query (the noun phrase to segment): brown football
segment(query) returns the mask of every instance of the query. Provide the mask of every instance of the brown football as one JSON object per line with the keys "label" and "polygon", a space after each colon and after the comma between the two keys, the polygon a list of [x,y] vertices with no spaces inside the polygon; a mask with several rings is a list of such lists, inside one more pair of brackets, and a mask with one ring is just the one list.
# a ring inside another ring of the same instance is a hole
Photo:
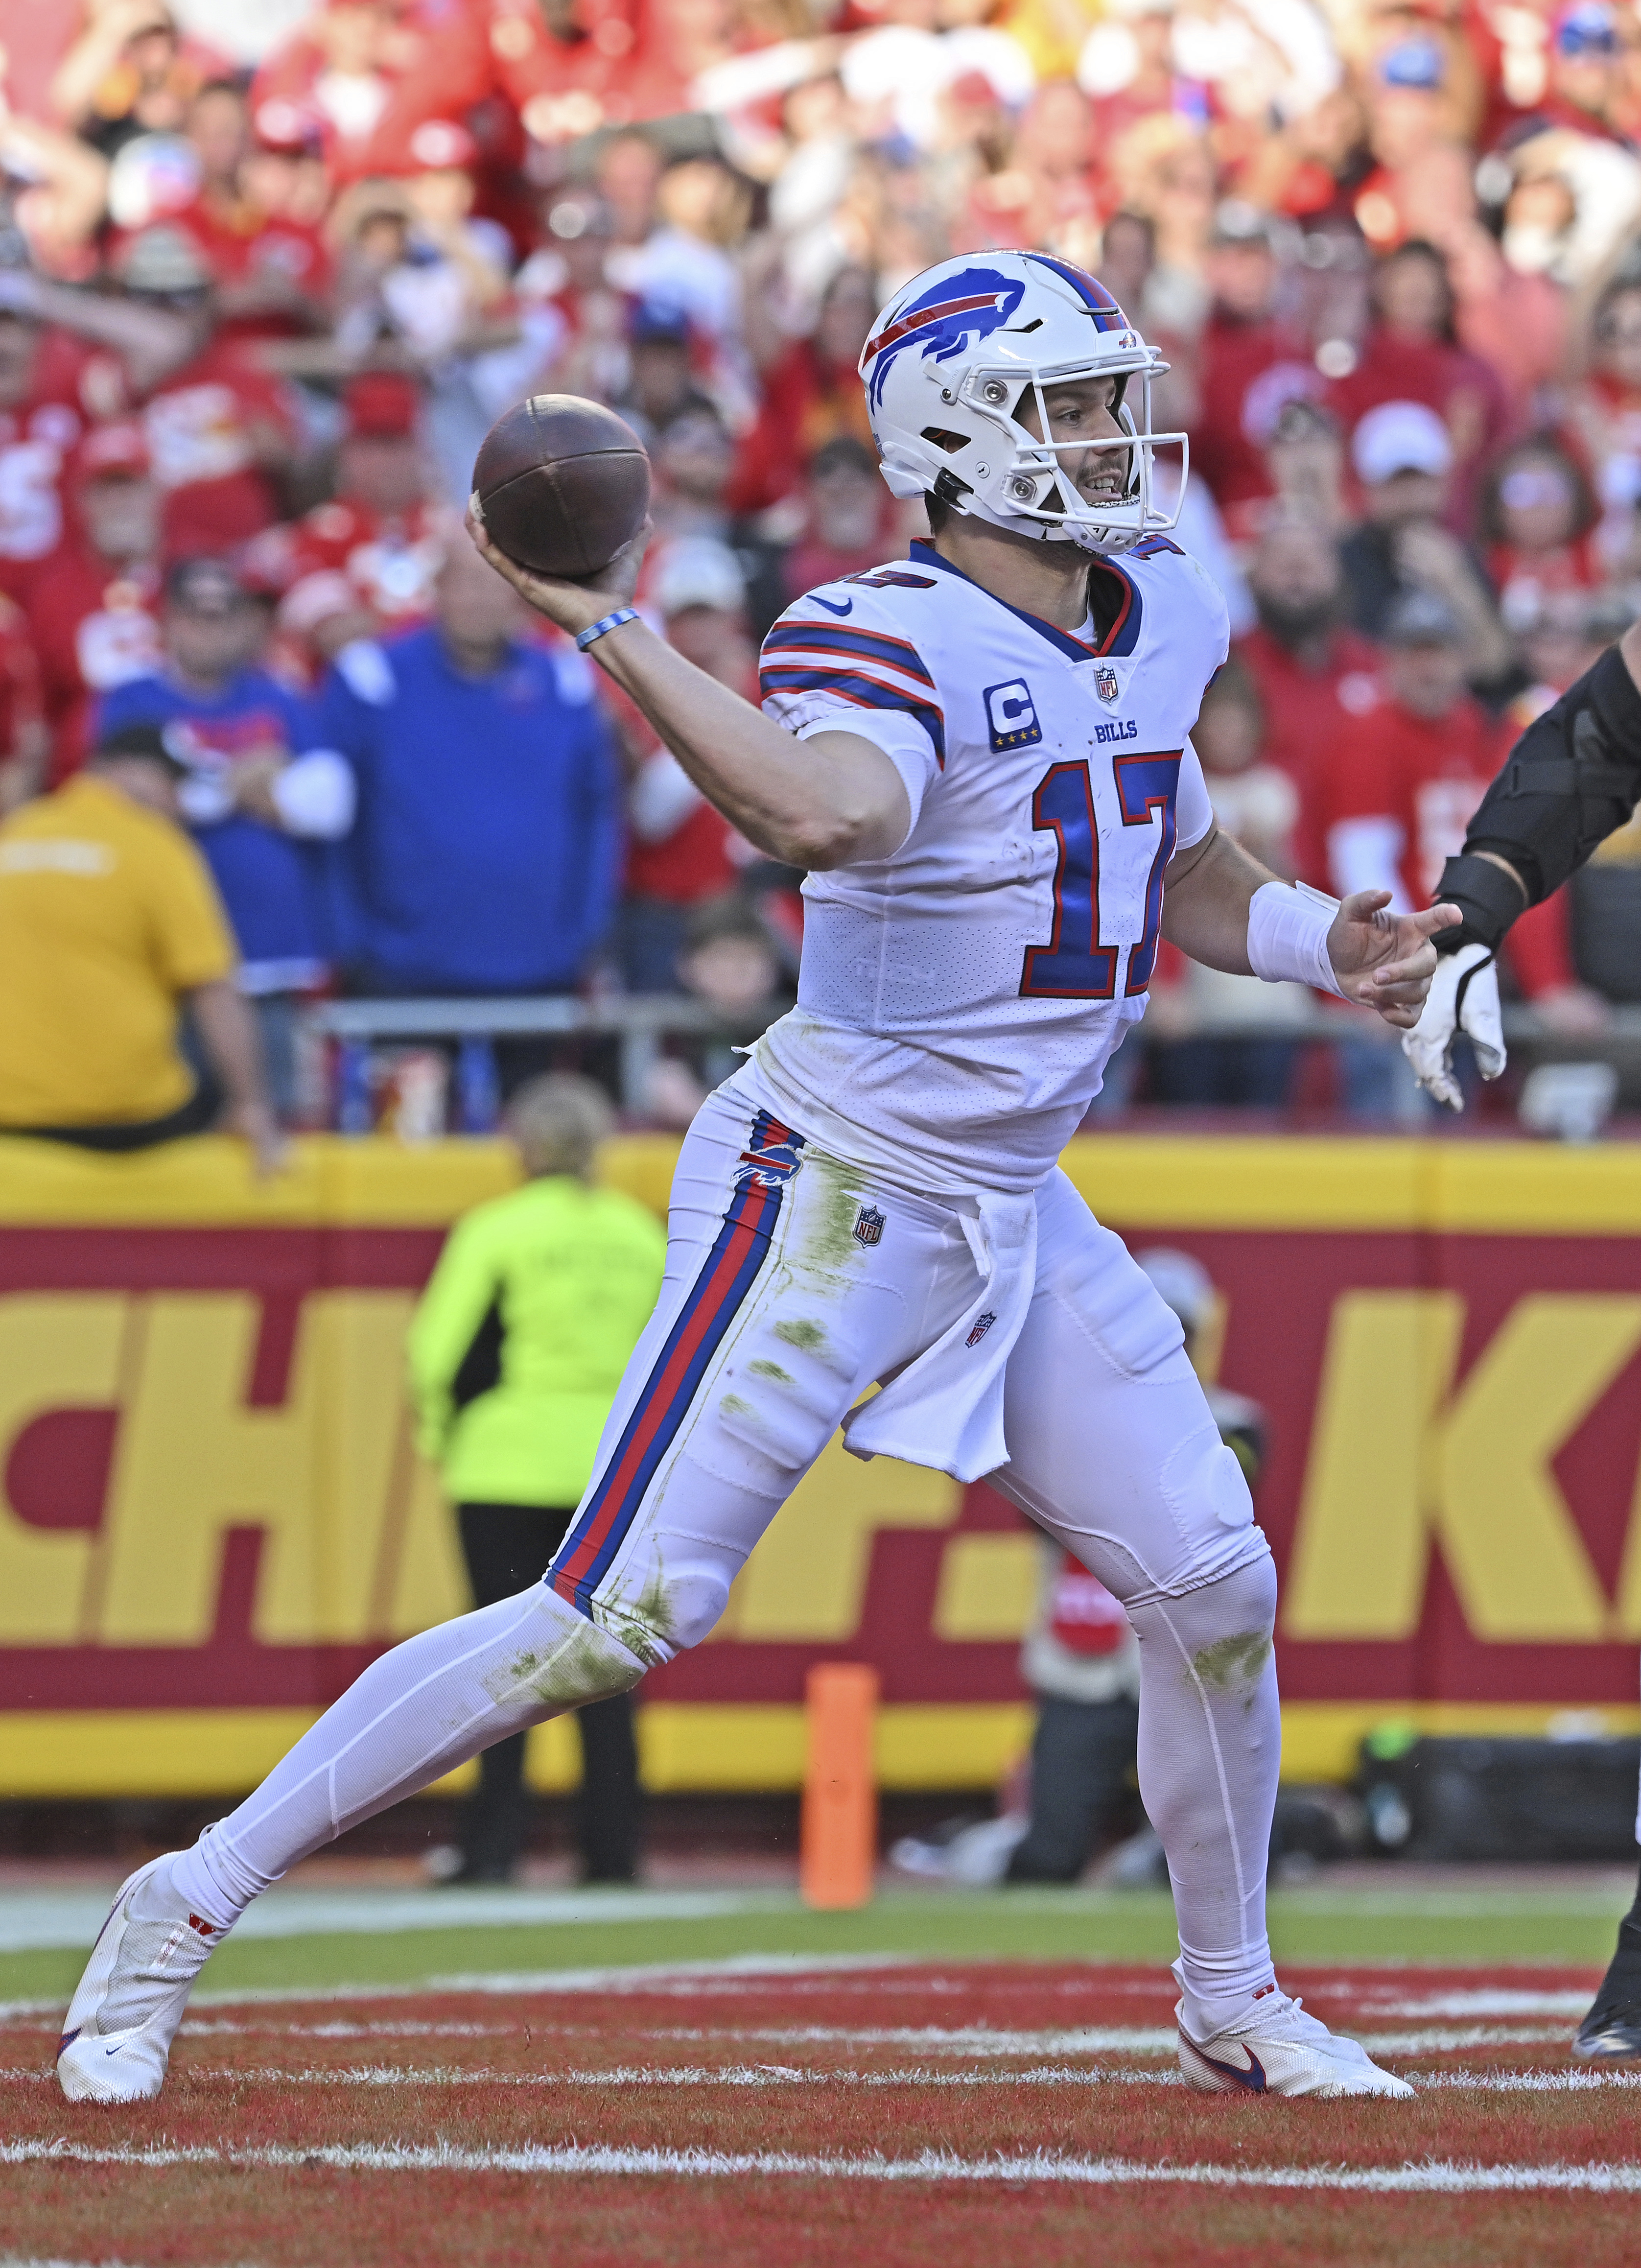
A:
{"label": "brown football", "polygon": [[488,433],[475,460],[473,483],[481,501],[485,526],[495,543],[519,565],[555,578],[583,578],[598,573],[641,529],[648,510],[651,487],[649,459],[637,435],[617,414],[593,401],[568,394],[539,394],[509,409]]}

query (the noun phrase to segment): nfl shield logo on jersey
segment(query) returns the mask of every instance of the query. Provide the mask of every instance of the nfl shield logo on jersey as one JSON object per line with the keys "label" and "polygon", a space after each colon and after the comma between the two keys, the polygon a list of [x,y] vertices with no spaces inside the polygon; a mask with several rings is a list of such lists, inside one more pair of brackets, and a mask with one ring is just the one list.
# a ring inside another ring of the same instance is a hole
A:
{"label": "nfl shield logo on jersey", "polygon": [[1116,672],[1107,665],[1097,666],[1093,673],[1093,685],[1098,697],[1107,705],[1115,704],[1121,696],[1121,686]]}
{"label": "nfl shield logo on jersey", "polygon": [[986,1311],[979,1316],[967,1336],[965,1343],[966,1347],[972,1349],[981,1342],[997,1320],[995,1312]]}
{"label": "nfl shield logo on jersey", "polygon": [[875,1247],[880,1243],[886,1224],[886,1216],[879,1210],[868,1204],[861,1207],[853,1231],[854,1237],[864,1247]]}

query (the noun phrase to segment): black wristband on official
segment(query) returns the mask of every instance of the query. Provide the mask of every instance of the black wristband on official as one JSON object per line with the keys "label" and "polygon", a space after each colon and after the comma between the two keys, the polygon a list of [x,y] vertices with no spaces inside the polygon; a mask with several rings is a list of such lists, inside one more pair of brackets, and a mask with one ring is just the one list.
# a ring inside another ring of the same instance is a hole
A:
{"label": "black wristband on official", "polygon": [[1438,954],[1453,954],[1469,944],[1481,943],[1496,954],[1511,924],[1527,909],[1528,901],[1521,885],[1490,859],[1468,851],[1446,860],[1435,902],[1457,906],[1463,917],[1463,922],[1437,933],[1433,940]]}

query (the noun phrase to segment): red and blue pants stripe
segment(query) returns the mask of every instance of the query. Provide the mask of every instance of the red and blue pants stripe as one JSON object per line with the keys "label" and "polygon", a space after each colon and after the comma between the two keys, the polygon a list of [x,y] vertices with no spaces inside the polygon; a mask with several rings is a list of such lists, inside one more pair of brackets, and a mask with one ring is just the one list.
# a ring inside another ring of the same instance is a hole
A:
{"label": "red and blue pants stripe", "polygon": [[734,1192],[714,1243],[653,1366],[628,1422],[548,1574],[558,1596],[590,1617],[592,1600],[640,1512],[646,1491],[681,1431],[713,1359],[767,1260],[788,1182],[798,1167],[803,1138],[764,1111],[754,1119]]}

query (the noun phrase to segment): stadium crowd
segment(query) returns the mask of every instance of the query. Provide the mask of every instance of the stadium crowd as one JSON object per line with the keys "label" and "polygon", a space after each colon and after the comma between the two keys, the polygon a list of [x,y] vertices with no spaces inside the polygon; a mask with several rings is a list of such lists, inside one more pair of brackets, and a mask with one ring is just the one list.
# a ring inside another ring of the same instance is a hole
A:
{"label": "stadium crowd", "polygon": [[[0,886],[44,857],[41,814],[112,737],[157,728],[176,770],[175,806],[215,877],[286,1121],[332,1109],[302,1057],[300,1004],[331,990],[380,998],[692,991],[735,1017],[790,993],[802,918],[793,876],[759,863],[586,660],[525,617],[459,534],[475,451],[499,411],[532,391],[594,394],[628,416],[652,453],[657,532],[639,597],[692,660],[755,698],[759,638],[794,595],[897,553],[924,522],[879,482],[855,364],[876,308],[913,273],[950,254],[1041,246],[1097,270],[1170,362],[1157,421],[1190,437],[1179,536],[1224,589],[1234,640],[1195,736],[1220,819],[1281,873],[1423,904],[1511,740],[1641,608],[1641,6],[1542,0],[33,0],[11,27],[0,112]],[[1400,1058],[1336,1005],[1337,1042],[1304,1044],[1314,1003],[1174,961],[1160,967],[1144,1041],[1115,1059],[1109,1102],[1281,1107],[1305,1097],[1381,1119],[1415,1111]],[[1510,977],[1552,1031],[1582,1038],[1641,992],[1641,829],[1624,829],[1574,890],[1516,924]],[[650,1115],[684,1121],[723,1064],[698,1049],[656,1065]]]}

